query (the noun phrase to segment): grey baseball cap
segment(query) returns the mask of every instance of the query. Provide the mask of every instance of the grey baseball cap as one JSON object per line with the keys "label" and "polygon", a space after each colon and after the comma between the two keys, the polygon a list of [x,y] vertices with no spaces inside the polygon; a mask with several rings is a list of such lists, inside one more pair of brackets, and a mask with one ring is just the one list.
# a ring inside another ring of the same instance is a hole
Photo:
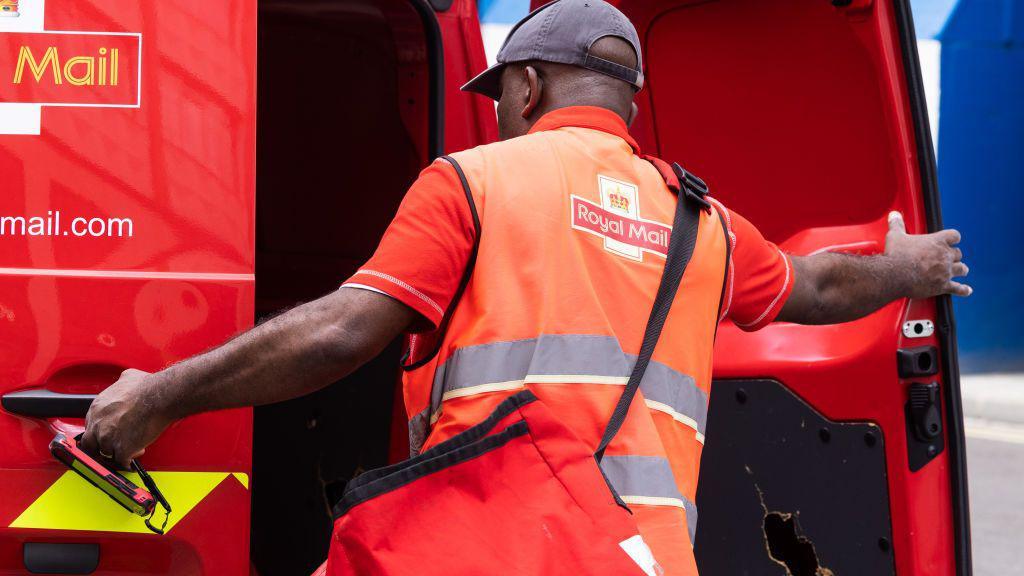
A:
{"label": "grey baseball cap", "polygon": [[[639,91],[643,85],[643,79],[640,43],[636,30],[627,17],[612,5],[602,0],[556,0],[538,8],[517,23],[510,32],[496,57],[496,63],[464,85],[461,90],[475,92],[497,100],[501,95],[500,78],[506,64],[535,60],[579,66],[625,81]],[[621,38],[632,46],[637,56],[637,65],[635,69],[589,54],[591,46],[598,40],[608,36]]]}

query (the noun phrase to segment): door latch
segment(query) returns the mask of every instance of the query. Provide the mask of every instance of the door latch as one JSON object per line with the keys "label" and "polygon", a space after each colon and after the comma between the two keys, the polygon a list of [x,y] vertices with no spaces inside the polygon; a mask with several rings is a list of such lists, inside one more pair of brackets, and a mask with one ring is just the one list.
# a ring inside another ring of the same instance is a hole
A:
{"label": "door latch", "polygon": [[908,447],[908,461],[911,471],[917,471],[944,450],[943,427],[938,382],[926,383],[911,383],[908,388],[908,400],[905,407]]}
{"label": "door latch", "polygon": [[914,433],[920,441],[929,442],[938,436],[942,430],[942,424],[938,396],[938,383],[925,384],[914,383],[909,386],[909,400],[911,417],[914,425]]}

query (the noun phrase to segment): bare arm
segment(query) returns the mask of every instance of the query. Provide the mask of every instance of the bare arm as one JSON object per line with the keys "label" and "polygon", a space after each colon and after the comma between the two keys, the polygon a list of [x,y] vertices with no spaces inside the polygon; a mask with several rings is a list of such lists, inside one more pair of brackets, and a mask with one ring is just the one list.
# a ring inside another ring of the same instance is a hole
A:
{"label": "bare arm", "polygon": [[954,246],[960,241],[960,234],[952,229],[924,235],[907,235],[902,216],[894,212],[889,217],[890,229],[886,237],[885,254],[873,256],[859,256],[831,253],[825,253],[804,257],[792,257],[796,282],[790,297],[776,320],[808,324],[830,324],[850,321],[864,316],[899,298],[925,298],[943,294],[970,295],[973,289],[952,279],[968,274],[968,267],[962,261],[962,252]]}
{"label": "bare arm", "polygon": [[219,347],[152,374],[136,370],[126,370],[119,380],[98,396],[89,410],[83,445],[86,450],[112,456],[123,465],[139,454],[175,420],[201,412],[272,403],[311,393],[350,373],[377,354],[408,327],[417,315],[413,310],[389,297],[366,290],[342,288],[326,296],[295,308],[242,334]]}

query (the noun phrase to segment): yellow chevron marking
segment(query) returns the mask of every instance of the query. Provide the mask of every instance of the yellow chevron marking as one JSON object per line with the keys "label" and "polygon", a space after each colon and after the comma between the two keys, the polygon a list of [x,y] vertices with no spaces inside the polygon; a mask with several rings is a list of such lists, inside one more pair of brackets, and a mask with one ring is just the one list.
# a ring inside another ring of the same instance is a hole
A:
{"label": "yellow chevron marking", "polygon": [[248,490],[249,486],[249,479],[246,473],[239,472],[235,472],[231,474]]}
{"label": "yellow chevron marking", "polygon": [[[75,473],[68,470],[44,492],[19,516],[9,526],[13,528],[24,528],[97,531],[137,533],[151,533],[144,523],[143,518],[127,511],[102,492]],[[166,529],[167,533],[230,474],[226,472],[185,472],[166,471],[149,473],[173,508]],[[163,509],[158,504],[156,513],[152,521],[158,526],[163,522]],[[144,486],[135,473],[124,473],[125,477],[138,486]],[[235,477],[247,488],[248,480],[245,474],[235,473]]]}

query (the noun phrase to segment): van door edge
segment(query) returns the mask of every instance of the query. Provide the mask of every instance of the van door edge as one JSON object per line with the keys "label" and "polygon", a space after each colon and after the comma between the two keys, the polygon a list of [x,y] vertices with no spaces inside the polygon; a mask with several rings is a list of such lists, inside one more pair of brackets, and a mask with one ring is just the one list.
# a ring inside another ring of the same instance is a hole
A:
{"label": "van door edge", "polygon": [[[954,543],[957,562],[956,569],[957,576],[972,576],[966,449],[960,387],[955,325],[951,297],[947,295],[936,298],[938,326],[941,334],[943,369],[945,377],[943,392],[946,408],[951,489],[953,496]],[[910,107],[914,125],[914,132],[928,231],[934,232],[942,229],[941,206],[938,187],[935,155],[931,135],[917,48],[917,40],[908,0],[895,0],[894,5]]]}

